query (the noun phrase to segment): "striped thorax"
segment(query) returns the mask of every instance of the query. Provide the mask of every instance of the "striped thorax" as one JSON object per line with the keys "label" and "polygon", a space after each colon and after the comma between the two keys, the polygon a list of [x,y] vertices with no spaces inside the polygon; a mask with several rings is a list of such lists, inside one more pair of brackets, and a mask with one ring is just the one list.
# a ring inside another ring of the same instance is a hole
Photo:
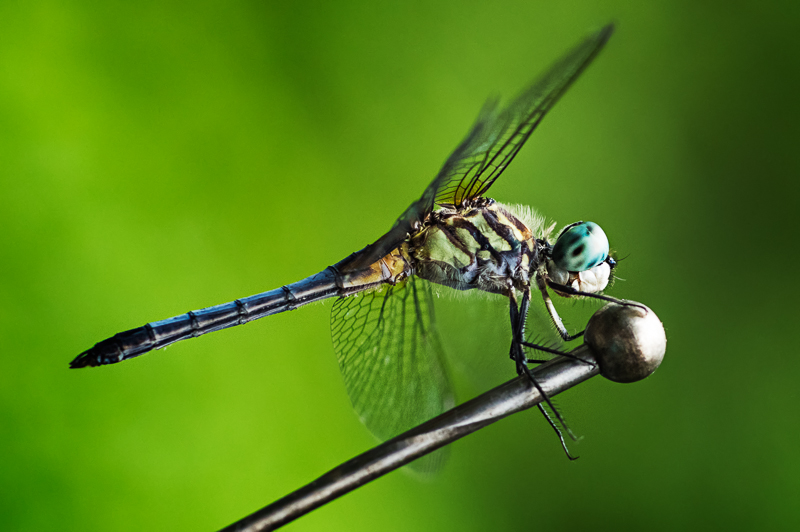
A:
{"label": "striped thorax", "polygon": [[425,226],[408,240],[408,253],[414,263],[415,273],[421,277],[433,282],[461,290],[476,288],[489,292],[507,295],[514,288],[521,290],[530,284],[529,272],[538,267],[541,247],[530,228],[504,206],[487,198],[477,198],[458,210],[442,209],[433,213]]}

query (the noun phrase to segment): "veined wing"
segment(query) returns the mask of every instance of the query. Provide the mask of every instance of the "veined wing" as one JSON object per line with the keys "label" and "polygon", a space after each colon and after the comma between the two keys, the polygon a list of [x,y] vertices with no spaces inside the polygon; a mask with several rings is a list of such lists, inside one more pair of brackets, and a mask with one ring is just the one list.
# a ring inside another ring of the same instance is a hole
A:
{"label": "veined wing", "polygon": [[396,285],[386,284],[379,291],[339,298],[332,308],[331,323],[333,343],[348,394],[355,410],[368,429],[380,439],[387,440],[435,416],[454,405],[453,396],[446,370],[440,341],[434,327],[433,302],[430,288],[426,281],[413,276]]}
{"label": "veined wing", "polygon": [[460,207],[467,200],[484,194],[512,161],[530,135],[546,114],[601,50],[613,32],[614,26],[610,24],[588,38],[557,62],[543,75],[501,112],[498,111],[497,100],[487,102],[467,137],[448,159],[431,186],[435,188],[435,202],[441,206]]}
{"label": "veined wing", "polygon": [[555,64],[506,108],[499,112],[497,99],[487,101],[467,136],[447,160],[437,176],[426,189],[420,199],[410,205],[390,230],[377,241],[351,256],[339,266],[342,271],[366,268],[395,248],[420,226],[437,204],[450,207],[461,207],[466,200],[483,195],[511,162],[540,121],[603,47],[613,31],[613,25],[609,24],[589,37]]}

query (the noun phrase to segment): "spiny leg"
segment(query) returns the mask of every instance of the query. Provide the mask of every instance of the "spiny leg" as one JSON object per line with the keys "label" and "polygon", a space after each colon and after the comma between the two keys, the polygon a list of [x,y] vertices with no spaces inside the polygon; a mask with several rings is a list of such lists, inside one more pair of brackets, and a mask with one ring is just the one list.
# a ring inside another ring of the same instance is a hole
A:
{"label": "spiny leg", "polygon": [[[592,361],[585,360],[568,352],[540,344],[530,343],[532,342],[520,341],[521,345],[530,349],[531,349],[565,357],[587,364],[594,366],[595,365]],[[543,363],[549,360],[541,360],[528,358],[527,363]]]}
{"label": "spiny leg", "polygon": [[[510,350],[510,358],[515,362],[517,373],[520,375],[524,373],[528,374],[533,382],[535,382],[528,369],[525,363],[525,357],[520,344],[519,340],[524,333],[524,323],[521,319],[521,313],[517,303],[516,295],[512,288],[509,296],[510,304],[510,317],[512,333],[512,342]],[[525,305],[526,295],[523,295],[523,308]]]}
{"label": "spiny leg", "polygon": [[[580,291],[565,285],[559,284],[549,280],[545,283],[548,286],[559,292],[574,296],[580,296],[598,299],[626,306],[633,306],[648,310],[645,306],[640,303],[616,298],[602,294],[592,293]],[[540,283],[540,289],[543,287]]]}
{"label": "spiny leg", "polygon": [[541,277],[537,275],[536,279],[538,287],[541,293],[549,315],[559,334],[564,341],[570,341],[578,338],[583,335],[583,330],[573,335],[568,332],[561,319],[549,295],[547,288],[547,284]]}
{"label": "spiny leg", "polygon": [[580,291],[568,286],[559,284],[549,280],[544,280],[541,276],[537,275],[536,279],[537,285],[542,294],[548,313],[558,332],[564,341],[570,341],[580,337],[584,334],[584,330],[573,335],[569,334],[560,317],[549,295],[547,288],[549,287],[562,293],[574,296],[578,296],[594,298],[627,306],[636,306],[644,308],[641,304],[619,299],[605,295]]}
{"label": "spiny leg", "polygon": [[[515,294],[512,289],[509,296],[510,304],[510,313],[512,332],[513,336],[510,353],[510,358],[515,361],[518,374],[525,374],[542,396],[545,402],[552,410],[557,420],[572,439],[577,441],[577,438],[566,423],[563,417],[533,375],[527,365],[528,360],[522,349],[525,325],[530,303],[530,289],[523,291],[523,299],[518,308]],[[565,452],[570,459],[574,459],[569,452],[561,430],[558,425],[540,404],[540,409],[548,422],[557,434]]]}
{"label": "spiny leg", "polygon": [[[558,437],[563,449],[569,460],[573,461],[579,458],[578,456],[573,456],[570,452],[567,445],[562,432],[558,427],[555,421],[551,418],[549,414],[541,403],[537,405],[540,411],[543,415],[550,425],[554,430]],[[571,436],[574,440],[574,436],[570,433]],[[555,409],[554,412],[558,412]]]}

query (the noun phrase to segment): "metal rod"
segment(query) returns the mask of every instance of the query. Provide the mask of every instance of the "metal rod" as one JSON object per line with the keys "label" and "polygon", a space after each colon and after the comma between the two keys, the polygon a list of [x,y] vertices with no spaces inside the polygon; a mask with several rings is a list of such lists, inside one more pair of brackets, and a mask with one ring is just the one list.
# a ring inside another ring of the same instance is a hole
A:
{"label": "metal rod", "polygon": [[589,321],[584,335],[585,343],[570,352],[570,356],[560,356],[533,369],[532,374],[539,386],[534,386],[527,374],[515,378],[342,464],[302,488],[225,528],[223,532],[257,532],[275,529],[346,493],[445,445],[512,414],[539,405],[547,397],[552,397],[598,374],[616,382],[631,382],[643,379],[655,371],[663,359],[666,348],[666,336],[662,323],[648,307],[636,302],[609,303],[595,313]]}
{"label": "metal rod", "polygon": [[[509,381],[418,426],[342,464],[300,489],[225,528],[220,532],[257,532],[276,529],[318,507],[424,455],[514,413],[528,409],[543,401],[543,396],[531,383],[530,379],[523,375]],[[558,357],[532,370],[534,376],[549,398],[598,374],[600,370],[589,348],[583,345],[571,351],[572,355],[586,361],[565,357]]]}

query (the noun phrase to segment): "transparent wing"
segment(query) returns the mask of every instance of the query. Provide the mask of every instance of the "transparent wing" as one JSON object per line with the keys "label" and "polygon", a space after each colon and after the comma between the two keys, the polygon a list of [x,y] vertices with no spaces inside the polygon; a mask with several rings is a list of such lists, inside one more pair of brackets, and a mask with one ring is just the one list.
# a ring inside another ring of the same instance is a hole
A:
{"label": "transparent wing", "polygon": [[337,299],[332,309],[331,324],[333,342],[347,391],[357,414],[370,431],[382,440],[391,438],[435,416],[453,406],[453,395],[446,371],[441,344],[435,331],[431,290],[427,282],[411,275],[404,283],[393,286],[387,284],[379,291]]}
{"label": "transparent wing", "polygon": [[345,270],[354,270],[365,268],[387,254],[405,240],[407,235],[417,230],[436,205],[459,207],[468,199],[483,195],[511,162],[540,121],[603,47],[613,31],[613,25],[609,24],[589,37],[555,64],[506,108],[499,112],[497,99],[487,101],[467,136],[447,160],[437,176],[424,192],[420,199],[410,205],[387,233],[374,243],[349,257],[337,266]]}
{"label": "transparent wing", "polygon": [[467,137],[448,159],[430,187],[435,187],[435,201],[438,205],[460,207],[465,200],[483,195],[508,166],[545,115],[596,56],[613,32],[613,25],[608,25],[589,37],[557,62],[503,111],[498,111],[497,100],[487,102]]}

